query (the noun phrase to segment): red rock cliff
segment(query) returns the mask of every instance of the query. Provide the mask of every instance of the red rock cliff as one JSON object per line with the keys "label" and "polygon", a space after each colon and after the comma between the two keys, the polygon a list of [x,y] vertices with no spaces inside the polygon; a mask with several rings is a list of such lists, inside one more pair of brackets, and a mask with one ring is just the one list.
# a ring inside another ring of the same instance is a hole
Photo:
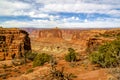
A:
{"label": "red rock cliff", "polygon": [[62,34],[61,30],[56,28],[57,29],[50,29],[40,30],[39,33],[39,38],[62,38]]}
{"label": "red rock cliff", "polygon": [[15,57],[15,58],[19,58],[22,57],[25,52],[26,51],[27,51],[31,50],[30,39],[28,36],[28,33],[26,31],[17,29],[18,28],[7,29],[9,28],[0,28],[0,59],[12,59],[13,54]]}

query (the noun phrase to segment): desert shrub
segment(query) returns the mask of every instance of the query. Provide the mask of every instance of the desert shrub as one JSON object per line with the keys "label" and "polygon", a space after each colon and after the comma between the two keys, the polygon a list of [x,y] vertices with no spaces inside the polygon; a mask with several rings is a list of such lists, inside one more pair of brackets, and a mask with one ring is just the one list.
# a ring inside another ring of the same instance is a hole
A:
{"label": "desert shrub", "polygon": [[34,60],[33,62],[33,66],[36,67],[36,66],[40,66],[44,65],[45,62],[49,62],[51,57],[51,56],[45,53],[41,53],[43,54],[37,54],[37,55]]}
{"label": "desert shrub", "polygon": [[104,43],[106,44],[100,46],[98,51],[97,52],[93,52],[93,53],[89,55],[89,58],[92,63],[98,64],[102,67],[115,67],[119,65],[120,63],[120,41],[119,40],[115,40],[113,41],[108,43]]}
{"label": "desert shrub", "polygon": [[73,78],[77,78],[77,76],[72,73],[65,72],[64,67],[61,67],[61,69],[57,69],[57,66],[55,65],[51,65],[50,70],[49,68],[48,74],[46,74],[40,78],[43,80],[73,80]]}
{"label": "desert shrub", "polygon": [[69,73],[64,72],[64,67],[61,68],[61,70],[57,70],[55,66],[52,66],[49,76],[52,76],[50,77],[51,79],[52,80],[74,80],[72,79],[78,77],[74,75],[75,74]]}
{"label": "desert shrub", "polygon": [[33,52],[29,52],[26,54],[26,58],[32,61],[33,61],[37,54],[38,53]]}
{"label": "desert shrub", "polygon": [[67,55],[65,55],[65,60],[69,62],[76,61],[76,59],[77,59],[75,50],[71,48],[68,48],[68,52],[69,51]]}

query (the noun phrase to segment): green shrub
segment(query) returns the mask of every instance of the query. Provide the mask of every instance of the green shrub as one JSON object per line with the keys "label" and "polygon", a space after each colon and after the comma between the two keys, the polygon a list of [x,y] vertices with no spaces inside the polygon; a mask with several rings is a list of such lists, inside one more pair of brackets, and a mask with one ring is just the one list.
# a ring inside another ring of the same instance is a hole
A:
{"label": "green shrub", "polygon": [[98,51],[97,52],[93,52],[93,53],[89,55],[89,58],[92,63],[98,64],[102,67],[115,67],[119,65],[120,63],[120,41],[116,40],[113,41],[109,43],[105,43],[105,44],[100,46]]}
{"label": "green shrub", "polygon": [[69,62],[76,61],[76,59],[77,59],[75,50],[71,48],[68,48],[69,53],[66,55],[65,56],[65,60]]}
{"label": "green shrub", "polygon": [[33,61],[37,54],[37,53],[32,52],[28,52],[26,55],[26,58],[32,61]]}
{"label": "green shrub", "polygon": [[36,66],[40,66],[44,65],[45,62],[49,62],[51,57],[50,55],[43,53],[41,54],[37,54],[37,55],[34,60],[33,62],[33,66],[36,67]]}

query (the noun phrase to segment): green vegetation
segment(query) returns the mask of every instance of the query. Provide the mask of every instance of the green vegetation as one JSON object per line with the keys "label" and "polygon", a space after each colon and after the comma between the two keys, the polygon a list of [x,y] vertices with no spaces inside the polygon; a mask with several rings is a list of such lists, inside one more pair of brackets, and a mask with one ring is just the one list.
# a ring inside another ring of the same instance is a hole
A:
{"label": "green vegetation", "polygon": [[71,48],[68,48],[69,53],[66,55],[65,56],[65,60],[69,62],[73,62],[77,60],[77,58],[75,50]]}
{"label": "green vegetation", "polygon": [[45,62],[49,62],[51,57],[51,56],[45,53],[41,53],[43,54],[37,54],[37,55],[34,60],[33,62],[33,66],[36,67],[36,66],[40,66],[44,65]]}
{"label": "green vegetation", "polygon": [[29,51],[29,52],[26,53],[26,58],[32,61],[33,61],[37,54],[37,53]]}
{"label": "green vegetation", "polygon": [[102,67],[115,67],[119,65],[120,63],[120,41],[119,40],[115,40],[113,41],[108,43],[104,43],[106,44],[100,46],[98,51],[94,52],[89,55],[89,58],[92,63],[98,64]]}

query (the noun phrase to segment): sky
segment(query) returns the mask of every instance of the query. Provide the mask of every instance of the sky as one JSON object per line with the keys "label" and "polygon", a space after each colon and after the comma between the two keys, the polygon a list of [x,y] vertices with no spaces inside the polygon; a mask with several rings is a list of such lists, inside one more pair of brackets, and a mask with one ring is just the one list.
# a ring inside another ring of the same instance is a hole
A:
{"label": "sky", "polygon": [[28,27],[45,28],[52,28],[56,27],[63,28],[116,28],[120,27],[120,0],[0,0],[0,26],[7,27],[7,28],[12,27],[18,27],[16,28],[24,27]]}

